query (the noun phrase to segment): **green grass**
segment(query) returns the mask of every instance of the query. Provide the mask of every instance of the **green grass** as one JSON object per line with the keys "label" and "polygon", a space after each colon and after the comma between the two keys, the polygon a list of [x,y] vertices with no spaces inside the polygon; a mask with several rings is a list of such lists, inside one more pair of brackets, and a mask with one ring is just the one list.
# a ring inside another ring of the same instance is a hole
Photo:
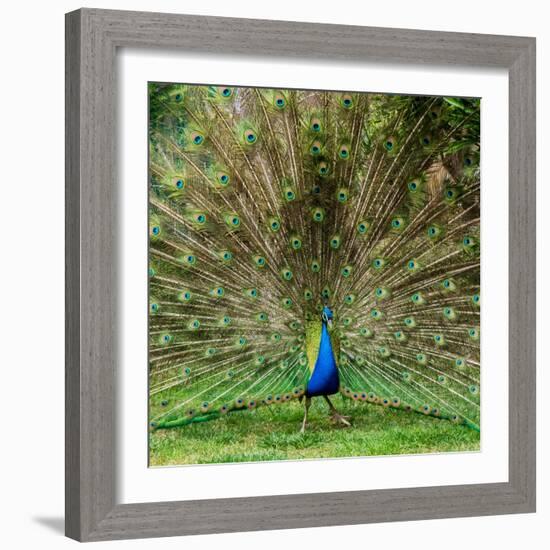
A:
{"label": "green grass", "polygon": [[310,411],[308,428],[305,434],[299,433],[304,408],[296,401],[251,411],[235,412],[215,420],[171,429],[150,432],[150,466],[307,459],[361,456],[431,453],[466,451],[477,451],[480,447],[479,433],[463,425],[456,425],[449,421],[395,409],[364,403],[343,402],[338,396],[332,400],[339,411],[351,417],[352,428],[342,428],[334,426],[329,422],[327,405],[319,398],[314,399]]}

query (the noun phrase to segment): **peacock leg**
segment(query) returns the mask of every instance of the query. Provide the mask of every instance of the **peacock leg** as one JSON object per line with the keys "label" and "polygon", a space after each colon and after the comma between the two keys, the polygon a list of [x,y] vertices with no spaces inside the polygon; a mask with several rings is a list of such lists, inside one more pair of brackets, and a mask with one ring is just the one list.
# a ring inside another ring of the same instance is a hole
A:
{"label": "peacock leg", "polygon": [[311,403],[311,399],[310,397],[306,397],[305,402],[305,411],[301,429],[300,432],[304,434],[306,426],[307,425],[307,421],[308,411]]}
{"label": "peacock leg", "polygon": [[340,415],[328,397],[329,396],[323,396],[329,406],[331,415],[330,414],[330,418],[333,423],[338,424],[345,426],[351,426],[350,422],[348,421],[350,417],[346,416]]}

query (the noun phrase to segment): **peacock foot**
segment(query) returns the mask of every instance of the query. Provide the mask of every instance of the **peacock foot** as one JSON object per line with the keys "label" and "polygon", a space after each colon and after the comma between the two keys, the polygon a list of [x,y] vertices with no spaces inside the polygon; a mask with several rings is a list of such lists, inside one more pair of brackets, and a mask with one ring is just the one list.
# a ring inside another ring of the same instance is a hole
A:
{"label": "peacock foot", "polygon": [[303,422],[300,430],[300,433],[305,433],[306,429],[306,428],[308,425],[308,424],[304,422],[304,424]]}
{"label": "peacock foot", "polygon": [[330,417],[330,421],[334,424],[342,426],[349,427],[352,425],[349,421],[350,416],[345,416],[338,414],[340,413],[334,412]]}

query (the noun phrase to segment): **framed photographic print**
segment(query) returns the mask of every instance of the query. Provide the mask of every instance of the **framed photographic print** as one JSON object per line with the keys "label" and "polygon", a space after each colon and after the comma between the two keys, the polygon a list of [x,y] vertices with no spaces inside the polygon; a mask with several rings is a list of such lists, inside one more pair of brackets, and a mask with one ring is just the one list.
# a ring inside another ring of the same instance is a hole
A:
{"label": "framed photographic print", "polygon": [[86,9],[67,14],[67,535],[80,541],[316,526],[535,511],[534,209],[535,39]]}

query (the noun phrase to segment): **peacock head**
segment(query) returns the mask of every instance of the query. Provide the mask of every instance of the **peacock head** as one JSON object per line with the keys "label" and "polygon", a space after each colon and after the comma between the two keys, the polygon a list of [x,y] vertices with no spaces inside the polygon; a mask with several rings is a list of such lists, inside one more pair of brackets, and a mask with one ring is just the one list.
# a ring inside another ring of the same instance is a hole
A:
{"label": "peacock head", "polygon": [[333,313],[329,307],[325,306],[324,305],[321,316],[323,323],[327,324],[330,328],[332,326],[333,314]]}

